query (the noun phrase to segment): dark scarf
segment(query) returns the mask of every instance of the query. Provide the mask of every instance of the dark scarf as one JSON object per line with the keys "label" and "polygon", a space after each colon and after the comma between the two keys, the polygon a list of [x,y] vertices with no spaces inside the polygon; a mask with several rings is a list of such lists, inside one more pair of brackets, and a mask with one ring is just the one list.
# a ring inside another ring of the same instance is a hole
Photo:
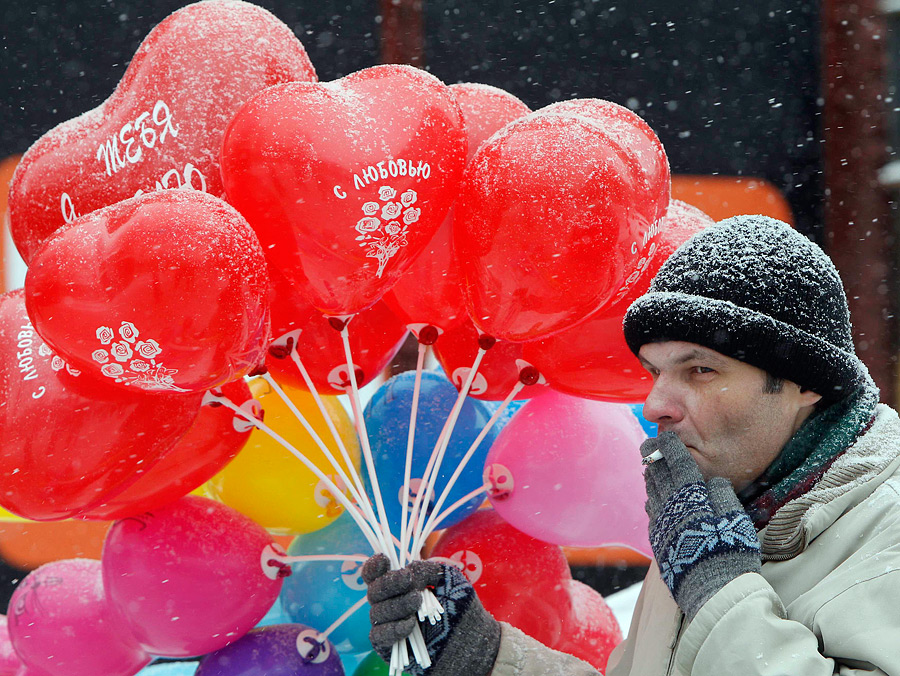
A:
{"label": "dark scarf", "polygon": [[809,491],[838,457],[864,432],[871,426],[879,396],[878,390],[870,382],[853,394],[810,416],[801,426],[774,461],[755,481],[738,493],[738,497],[758,529],[762,529],[783,505]]}

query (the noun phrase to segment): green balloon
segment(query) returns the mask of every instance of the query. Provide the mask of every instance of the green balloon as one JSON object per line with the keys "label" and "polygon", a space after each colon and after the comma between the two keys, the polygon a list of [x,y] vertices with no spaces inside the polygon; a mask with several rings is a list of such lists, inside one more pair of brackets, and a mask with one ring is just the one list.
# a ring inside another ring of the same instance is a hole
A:
{"label": "green balloon", "polygon": [[378,654],[373,651],[359,664],[353,674],[353,676],[388,676],[389,670],[387,663],[384,662]]}

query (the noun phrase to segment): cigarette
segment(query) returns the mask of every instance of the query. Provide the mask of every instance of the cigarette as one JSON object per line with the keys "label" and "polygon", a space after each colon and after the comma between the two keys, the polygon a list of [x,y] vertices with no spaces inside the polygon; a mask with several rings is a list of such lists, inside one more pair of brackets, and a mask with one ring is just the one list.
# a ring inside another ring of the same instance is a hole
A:
{"label": "cigarette", "polygon": [[642,459],[642,465],[647,466],[663,458],[664,456],[660,450],[657,450]]}

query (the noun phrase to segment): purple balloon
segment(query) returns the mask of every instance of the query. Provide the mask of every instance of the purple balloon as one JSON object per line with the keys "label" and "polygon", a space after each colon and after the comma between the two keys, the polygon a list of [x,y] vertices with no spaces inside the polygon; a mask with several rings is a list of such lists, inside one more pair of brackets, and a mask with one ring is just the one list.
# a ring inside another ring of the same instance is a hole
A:
{"label": "purple balloon", "polygon": [[[329,641],[320,641],[316,630],[301,624],[279,624],[252,630],[240,639],[226,647],[206,655],[201,661],[195,676],[344,676],[344,669],[334,645]],[[300,655],[301,648],[306,656]]]}

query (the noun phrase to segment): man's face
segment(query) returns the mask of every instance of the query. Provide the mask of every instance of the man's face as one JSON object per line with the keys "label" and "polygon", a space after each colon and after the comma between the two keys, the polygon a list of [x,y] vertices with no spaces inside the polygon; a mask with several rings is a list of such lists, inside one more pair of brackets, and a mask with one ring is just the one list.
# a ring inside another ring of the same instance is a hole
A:
{"label": "man's face", "polygon": [[670,341],[643,345],[639,353],[640,361],[653,378],[654,386],[644,405],[644,418],[659,425],[659,431],[673,431],[688,448],[706,479],[717,476],[729,479],[736,491],[740,491],[760,475],[776,457],[813,409],[820,395],[802,390],[794,383],[785,380],[781,393],[765,393],[766,373],[760,369],[693,343]]}

